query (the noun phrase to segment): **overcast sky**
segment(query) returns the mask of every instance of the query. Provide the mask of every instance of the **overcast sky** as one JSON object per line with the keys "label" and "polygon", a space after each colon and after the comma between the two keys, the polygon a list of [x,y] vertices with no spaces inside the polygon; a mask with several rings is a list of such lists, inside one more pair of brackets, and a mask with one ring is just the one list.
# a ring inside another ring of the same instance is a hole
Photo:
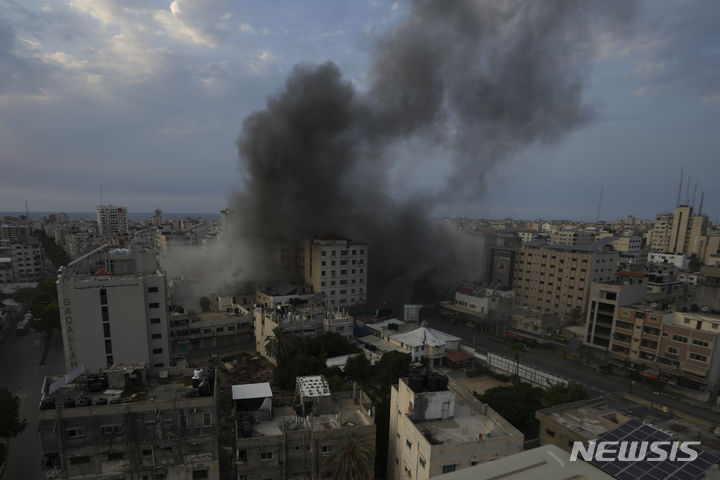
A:
{"label": "overcast sky", "polygon": [[[298,62],[335,61],[361,91],[365,85],[367,63],[376,39],[406,12],[406,3],[386,1],[340,1],[136,0],[72,0],[66,1],[0,0],[0,211],[22,211],[26,200],[34,211],[93,211],[103,189],[105,202],[128,206],[133,211],[150,211],[157,206],[168,212],[215,212],[227,206],[229,195],[242,185],[235,142],[245,115],[264,106],[266,97],[279,91],[290,68]],[[705,209],[714,222],[720,217],[720,1],[645,1],[627,38],[609,34],[597,38],[597,56],[586,79],[584,102],[595,110],[594,120],[553,144],[529,148],[491,172],[484,196],[475,205],[439,205],[437,214],[488,217],[595,219],[601,187],[605,188],[601,216],[607,220],[629,215],[648,218],[674,207],[681,165],[692,175],[689,197],[698,181],[697,203],[705,190]],[[427,169],[407,170],[415,186],[432,185],[434,179]]]}

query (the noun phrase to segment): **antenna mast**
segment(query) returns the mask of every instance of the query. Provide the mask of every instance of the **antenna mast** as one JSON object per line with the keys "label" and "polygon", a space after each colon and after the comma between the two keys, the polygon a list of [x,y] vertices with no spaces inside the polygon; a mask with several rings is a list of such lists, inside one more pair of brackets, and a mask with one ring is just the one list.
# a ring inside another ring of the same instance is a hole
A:
{"label": "antenna mast", "polygon": [[677,195],[676,206],[680,205],[680,200],[683,182],[684,166],[685,165],[681,166],[681,170],[680,181]]}

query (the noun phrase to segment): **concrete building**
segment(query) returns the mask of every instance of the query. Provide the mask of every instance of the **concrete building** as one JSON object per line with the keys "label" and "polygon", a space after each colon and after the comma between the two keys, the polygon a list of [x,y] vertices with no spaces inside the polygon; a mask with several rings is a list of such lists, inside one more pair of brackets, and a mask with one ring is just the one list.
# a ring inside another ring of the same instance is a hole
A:
{"label": "concrete building", "polygon": [[675,382],[681,379],[692,382],[695,387],[702,388],[716,389],[720,381],[720,316],[707,314],[684,312],[671,312],[655,309],[646,305],[631,305],[618,308],[610,350],[611,358],[633,368],[637,368],[645,376]]}
{"label": "concrete building", "polygon": [[615,238],[611,244],[616,251],[620,254],[620,261],[627,263],[637,263],[641,260],[643,251],[643,238],[639,235],[629,234]]}
{"label": "concrete building", "polygon": [[703,237],[706,233],[709,223],[707,216],[694,214],[692,206],[684,205],[677,205],[673,214],[662,214],[657,216],[652,235],[651,252],[683,254],[688,257],[702,254]]}
{"label": "concrete building", "polygon": [[526,243],[536,240],[539,236],[538,232],[536,231],[520,231],[522,232],[517,232],[517,235],[520,240],[523,244]]}
{"label": "concrete building", "polygon": [[[286,305],[274,308],[269,308],[262,305],[256,305],[253,311],[254,331],[256,347],[256,351],[275,365],[277,360],[268,355],[265,349],[268,339],[275,336],[274,330],[279,326],[286,335],[294,335],[300,338],[313,338],[325,332],[334,332],[351,341],[353,334],[353,318],[345,311],[327,309],[324,303],[311,302],[306,304],[294,306]],[[322,295],[318,298],[322,302]]]}
{"label": "concrete building", "polygon": [[142,480],[161,479],[170,480],[219,479],[218,412],[214,376],[176,368],[150,369],[140,363],[114,365],[101,375],[84,374],[74,377],[45,377],[42,388],[42,396],[38,412],[38,432],[42,449],[42,466],[46,479],[108,480],[113,479]]}
{"label": "concrete building", "polygon": [[135,362],[145,362],[153,366],[169,366],[167,286],[165,273],[161,271],[154,253],[140,250],[114,249],[104,246],[74,261],[60,270],[57,285],[61,317],[61,327],[67,372],[81,365],[88,371],[98,371],[116,363]]}
{"label": "concrete building", "polygon": [[442,308],[458,313],[463,320],[469,320],[482,331],[499,336],[503,335],[510,323],[513,312],[515,291],[511,290],[469,286],[460,288],[456,291],[454,300],[441,302]]}
{"label": "concrete building", "polygon": [[701,268],[696,291],[695,301],[703,310],[720,312],[720,266],[705,266]]}
{"label": "concrete building", "polygon": [[305,241],[301,262],[301,268],[305,283],[312,286],[315,292],[325,294],[327,305],[333,307],[343,307],[365,303],[367,296],[368,247],[366,243],[355,242],[345,237],[334,234],[319,234]]}
{"label": "concrete building", "polygon": [[291,301],[300,302],[306,302],[310,301],[313,303],[324,302],[313,290],[313,287],[309,285],[298,285],[285,282],[266,287],[259,287],[255,289],[255,303],[271,309],[276,307],[289,305]]}
{"label": "concrete building", "polygon": [[645,300],[648,303],[662,305],[684,305],[687,297],[687,285],[682,281],[672,275],[665,275],[649,274]]}
{"label": "concrete building", "polygon": [[326,379],[321,376],[297,377],[295,395],[287,397],[274,395],[268,383],[236,385],[231,386],[236,416],[236,462],[237,478],[244,480],[271,480],[333,478],[333,474],[327,463],[342,445],[343,440],[354,436],[362,444],[368,445],[374,458],[375,446],[375,424],[372,415],[372,404],[366,394],[359,389],[347,392],[331,392]]}
{"label": "concrete building", "polygon": [[588,296],[591,283],[598,281],[609,281],[614,278],[618,263],[618,253],[613,251],[605,241],[586,246],[551,245],[541,242],[529,243],[521,247],[515,265],[514,275],[515,305],[527,307],[532,313],[543,314],[551,314],[563,317],[569,316],[573,310],[586,311],[588,303]]}
{"label": "concrete building", "polygon": [[175,363],[179,360],[183,360],[186,354],[214,354],[218,348],[238,347],[245,347],[253,342],[254,328],[252,315],[246,312],[223,312],[189,313],[181,308],[171,307],[168,323],[169,349],[171,362]]}
{"label": "concrete building", "polygon": [[645,298],[648,280],[646,274],[637,272],[621,271],[616,274],[615,282],[593,282],[590,291],[590,301],[585,324],[584,344],[609,350],[614,331],[617,307],[642,302]]}
{"label": "concrete building", "polygon": [[398,384],[392,386],[391,393],[387,475],[388,479],[402,480],[406,479],[421,480],[464,469],[523,451],[523,434],[488,406],[478,400],[448,377],[431,372],[412,371],[410,377],[399,379]]}
{"label": "concrete building", "polygon": [[490,247],[490,253],[488,265],[488,283],[493,287],[499,289],[511,289],[513,285],[512,283],[515,258],[517,252],[514,248],[498,247]]}
{"label": "concrete building", "polygon": [[96,209],[97,215],[98,231],[99,235],[104,236],[111,235],[114,233],[120,233],[124,234],[129,232],[127,211],[127,207],[120,207],[112,205],[98,205]]}
{"label": "concrete building", "polygon": [[43,250],[42,245],[38,240],[30,239],[11,242],[3,242],[0,246],[0,257],[11,259],[12,278],[14,282],[37,282],[41,277],[44,270]]}
{"label": "concrete building", "polygon": [[4,217],[0,225],[0,241],[19,242],[32,238],[32,225],[24,220],[19,218],[8,217]]}
{"label": "concrete building", "polygon": [[438,367],[442,365],[443,359],[446,355],[448,351],[459,351],[461,338],[453,336],[437,330],[423,326],[408,332],[400,333],[384,337],[385,341],[394,346],[397,351],[410,354],[412,363],[419,363],[426,362],[429,367]]}
{"label": "concrete building", "polygon": [[711,422],[706,421],[657,402],[653,402],[622,392],[615,392],[591,399],[557,405],[536,412],[536,417],[540,422],[539,437],[540,445],[554,445],[569,453],[572,449],[573,442],[589,442],[633,419],[648,424],[671,434],[671,441],[701,440],[702,450],[715,454],[720,450],[720,443],[713,432],[716,425]]}
{"label": "concrete building", "polygon": [[687,270],[689,262],[686,256],[682,254],[661,253],[649,252],[647,258],[648,263],[663,265],[671,265],[679,269],[683,270]]}
{"label": "concrete building", "polygon": [[435,477],[442,480],[477,480],[481,479],[514,480],[614,480],[614,478],[591,464],[583,461],[570,461],[570,454],[554,445],[546,445],[536,448],[495,460],[495,461],[476,465],[465,469]]}
{"label": "concrete building", "polygon": [[0,283],[12,283],[14,280],[14,275],[12,265],[12,258],[10,257],[0,256]]}
{"label": "concrete building", "polygon": [[551,244],[574,246],[583,246],[592,244],[595,240],[595,233],[582,230],[572,229],[565,230],[561,230],[553,233],[551,237]]}

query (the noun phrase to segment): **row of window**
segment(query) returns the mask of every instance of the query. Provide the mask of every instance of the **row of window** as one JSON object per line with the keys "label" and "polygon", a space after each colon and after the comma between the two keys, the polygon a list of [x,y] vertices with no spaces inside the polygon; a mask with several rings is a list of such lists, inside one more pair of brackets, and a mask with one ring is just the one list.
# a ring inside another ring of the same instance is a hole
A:
{"label": "row of window", "polygon": [[[364,255],[364,249],[357,250],[353,249],[351,254],[354,255]],[[348,250],[341,250],[340,252],[340,256],[347,256],[349,252]],[[332,256],[336,256],[338,251],[336,250],[330,250],[331,257]],[[322,256],[326,256],[327,251],[329,250],[322,250],[321,255]]]}

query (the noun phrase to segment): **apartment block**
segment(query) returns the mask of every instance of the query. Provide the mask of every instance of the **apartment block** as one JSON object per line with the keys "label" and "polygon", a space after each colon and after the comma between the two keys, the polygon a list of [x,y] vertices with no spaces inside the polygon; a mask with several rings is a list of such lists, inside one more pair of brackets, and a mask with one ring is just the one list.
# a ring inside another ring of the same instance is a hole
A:
{"label": "apartment block", "polygon": [[614,282],[593,282],[591,286],[589,308],[586,316],[584,343],[591,346],[608,349],[614,334],[614,329],[617,307],[642,302],[645,298],[648,280],[647,275],[640,272],[618,271]]}
{"label": "apartment block", "polygon": [[526,244],[521,247],[516,260],[513,283],[515,291],[515,303],[520,306],[524,306],[534,313],[541,314],[551,314],[563,317],[569,316],[572,311],[577,309],[584,313],[587,309],[591,282],[609,281],[614,278],[618,263],[618,255],[605,241],[587,246],[552,245],[540,242]]}
{"label": "apartment block", "polygon": [[120,207],[112,205],[98,205],[96,209],[97,216],[98,230],[99,235],[111,235],[114,233],[129,233],[127,210],[127,207]]}
{"label": "apartment block", "polygon": [[316,293],[321,293],[325,294],[327,305],[333,307],[343,307],[365,303],[367,296],[368,247],[366,243],[355,242],[345,237],[334,234],[319,234],[314,237],[306,240],[302,254],[301,265],[305,283],[311,285]]}
{"label": "apartment block", "polygon": [[511,320],[513,311],[515,291],[507,289],[499,289],[469,286],[459,288],[455,293],[454,301],[441,302],[442,308],[454,311],[473,322],[479,330],[499,336],[503,335]]}
{"label": "apartment block", "polygon": [[141,363],[113,365],[102,374],[86,374],[45,378],[38,413],[38,430],[42,451],[42,466],[46,479],[89,480],[123,479],[128,480],[180,480],[219,479],[218,414],[214,372],[193,371],[176,368],[152,369]]}
{"label": "apartment block", "polygon": [[456,471],[523,451],[523,434],[492,409],[478,400],[448,377],[424,369],[412,371],[410,377],[399,379],[398,384],[392,386],[391,393],[387,475],[388,479],[402,480],[406,479],[421,480]]}
{"label": "apartment block", "polygon": [[169,366],[167,289],[165,272],[161,271],[153,252],[129,249],[114,249],[104,246],[70,263],[67,267],[61,268],[57,283],[65,361],[67,372],[83,365],[87,371],[98,371],[116,363],[143,362],[153,366]]}
{"label": "apartment block", "polygon": [[252,316],[247,313],[223,312],[189,313],[182,308],[173,306],[170,310],[168,322],[169,350],[172,362],[182,361],[186,354],[216,353],[214,349],[233,346],[244,347],[252,343],[252,336],[254,329]]}
{"label": "apartment block", "polygon": [[[295,394],[288,396],[274,395],[268,383],[232,385],[232,395],[236,417],[236,462],[237,478],[243,480],[269,480],[335,478],[329,462],[338,453],[345,439],[352,438],[369,450],[371,462],[374,458],[375,446],[375,426],[371,401],[361,389],[344,392],[332,392],[324,376],[297,377]],[[373,472],[373,465],[368,465],[369,472]]]}
{"label": "apartment block", "polygon": [[44,259],[43,258],[43,249],[41,243],[36,240],[21,240],[10,243],[6,241],[0,245],[0,257],[11,260],[4,260],[4,269],[9,270],[11,273],[6,272],[4,276],[8,281],[19,282],[37,282],[42,277]]}
{"label": "apartment block", "polygon": [[571,229],[569,230],[561,230],[553,233],[551,237],[551,243],[553,244],[573,246],[583,246],[592,244],[595,240],[595,236],[593,232],[581,230]]}
{"label": "apartment block", "polygon": [[280,327],[285,334],[294,335],[300,338],[311,338],[326,332],[334,332],[350,340],[353,335],[353,317],[343,310],[332,310],[327,308],[319,296],[319,302],[311,302],[301,305],[286,305],[273,308],[269,308],[261,304],[256,305],[253,312],[255,340],[257,352],[275,364],[277,360],[267,355],[265,346],[269,338],[274,337],[274,330]]}
{"label": "apartment block", "polygon": [[658,215],[654,224],[652,236],[651,251],[661,253],[667,253],[684,254],[689,257],[693,255],[702,255],[703,239],[709,225],[707,216],[699,214],[694,214],[692,206],[684,205],[678,205],[672,213]]}
{"label": "apartment block", "polygon": [[720,380],[720,334],[720,316],[702,313],[684,312],[669,312],[655,309],[645,305],[633,305],[619,308],[610,350],[612,358],[640,369],[642,374],[655,378],[660,377],[670,381],[688,380],[700,387],[709,387],[717,384]]}

